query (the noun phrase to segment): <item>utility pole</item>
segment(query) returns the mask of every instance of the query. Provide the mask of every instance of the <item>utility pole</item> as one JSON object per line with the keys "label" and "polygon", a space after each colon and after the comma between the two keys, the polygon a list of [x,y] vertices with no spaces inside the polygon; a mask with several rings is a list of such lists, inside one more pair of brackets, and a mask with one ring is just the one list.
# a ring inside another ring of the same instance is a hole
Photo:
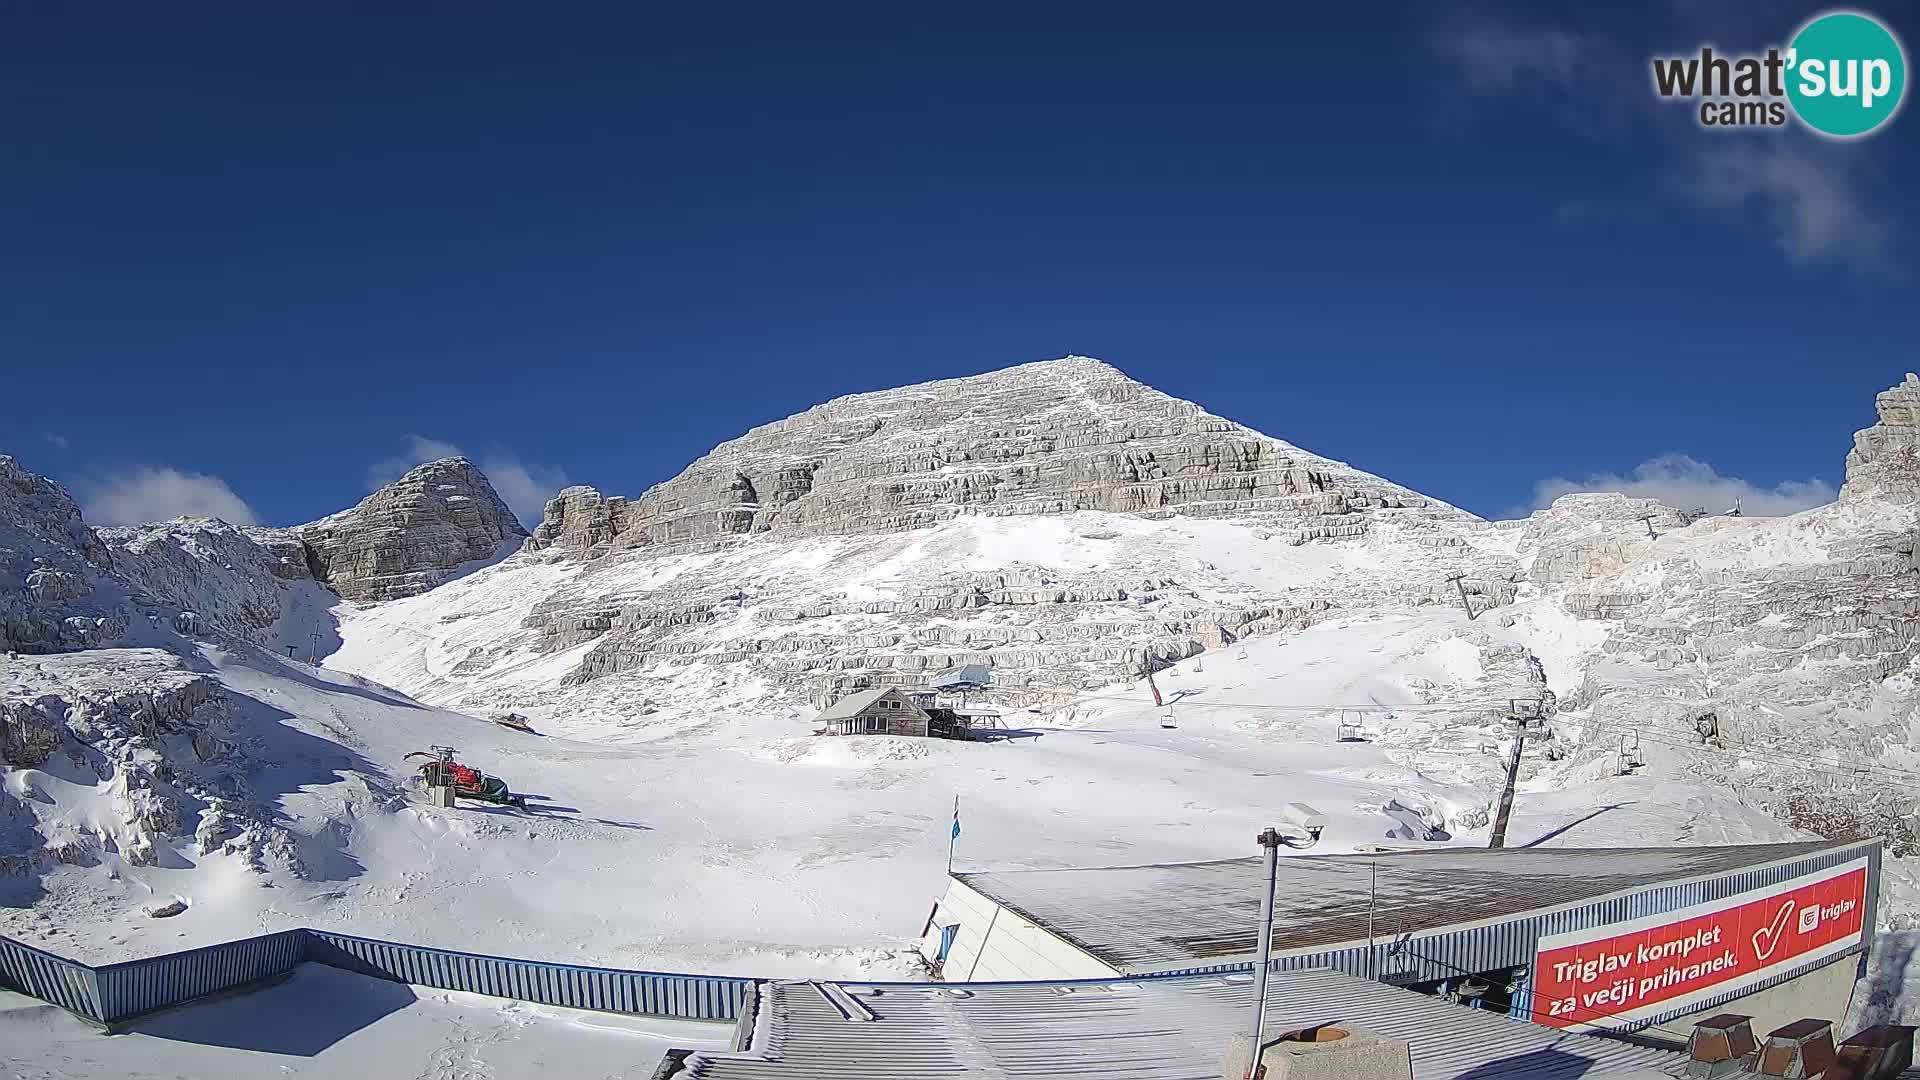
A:
{"label": "utility pole", "polygon": [[1508,761],[1504,785],[1488,848],[1498,849],[1504,847],[1524,744],[1530,725],[1540,721],[1540,703],[1536,698],[1527,701],[1511,700],[1507,722],[1514,734],[1513,751]]}
{"label": "utility pole", "polygon": [[1377,875],[1378,867],[1377,860],[1370,862],[1370,886],[1367,930],[1368,938],[1368,979],[1378,982],[1378,967],[1375,949],[1375,911],[1377,896]]}
{"label": "utility pole", "polygon": [[1257,836],[1257,841],[1264,850],[1266,881],[1259,928],[1255,973],[1256,981],[1253,1004],[1253,1015],[1249,1028],[1251,1036],[1250,1053],[1251,1060],[1246,1080],[1255,1080],[1261,1074],[1265,1007],[1267,1002],[1273,915],[1277,878],[1277,852],[1283,840],[1276,829],[1269,827]]}
{"label": "utility pole", "polygon": [[1446,579],[1450,583],[1455,584],[1460,596],[1464,608],[1470,621],[1474,619],[1476,614],[1464,587],[1465,572],[1455,572]]}

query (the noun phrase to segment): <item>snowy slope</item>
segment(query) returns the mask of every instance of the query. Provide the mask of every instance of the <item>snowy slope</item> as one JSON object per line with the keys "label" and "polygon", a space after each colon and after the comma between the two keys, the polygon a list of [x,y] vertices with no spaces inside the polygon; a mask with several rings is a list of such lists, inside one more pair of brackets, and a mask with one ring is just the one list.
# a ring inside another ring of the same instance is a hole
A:
{"label": "snowy slope", "polygon": [[[1085,512],[1047,517],[968,517],[909,532],[785,541],[771,538],[719,549],[585,561],[529,551],[418,598],[337,610],[343,643],[325,665],[360,673],[449,706],[480,712],[513,709],[560,733],[606,741],[646,740],[742,712],[783,716],[801,730],[820,705],[822,688],[865,669],[912,684],[953,663],[986,661],[1017,703],[1051,705],[1222,641],[1298,629],[1336,615],[1440,606],[1452,594],[1445,568],[1510,560],[1511,535],[1484,529],[1454,535],[1443,560],[1417,541],[1430,527],[1390,522],[1344,544],[1288,544],[1252,520],[1137,517]],[[658,626],[636,665],[607,671],[592,664],[606,639],[589,629],[576,641],[554,635],[547,612],[581,606],[610,609],[643,604],[682,611],[677,620]],[[968,607],[937,606],[980,577],[1013,583],[999,604],[990,590]]]}
{"label": "snowy slope", "polygon": [[112,1038],[58,1009],[0,990],[0,1075],[41,1080],[76,1080],[109,1076],[211,1080],[256,1080],[264,1076],[372,1080],[477,1080],[553,1073],[570,1077],[648,1077],[669,1048],[724,1048],[731,1026],[585,1012],[391,983],[316,965],[304,965],[282,982],[239,996],[200,1002],[136,1020]]}
{"label": "snowy slope", "polygon": [[[1294,637],[1219,650],[1161,676],[1180,726],[1168,731],[1143,688],[1105,687],[1055,717],[1024,714],[1008,737],[973,744],[886,738],[814,740],[780,717],[746,717],[645,745],[609,745],[524,734],[432,708],[343,673],[313,670],[251,649],[205,649],[196,656],[231,697],[247,783],[294,839],[299,862],[253,870],[241,854],[199,855],[184,824],[157,866],[116,859],[51,871],[31,910],[0,908],[0,930],[96,960],[156,952],[292,924],[557,960],[765,975],[911,974],[905,951],[945,873],[947,828],[956,794],[964,824],[957,866],[1003,868],[1198,859],[1240,855],[1287,801],[1307,801],[1333,819],[1320,851],[1349,850],[1430,823],[1452,831],[1452,842],[1484,844],[1488,785],[1497,768],[1497,735],[1480,706],[1509,692],[1463,637],[1465,618],[1438,609],[1426,615],[1323,624]],[[1553,842],[1599,844],[1679,840],[1776,839],[1790,831],[1729,801],[1680,793],[1638,776],[1578,798],[1524,799],[1512,833],[1521,842],[1585,817],[1596,799],[1670,808],[1580,824]],[[454,812],[427,808],[406,793],[403,754],[439,741],[535,797],[529,815],[468,805]],[[85,814],[102,787],[58,763],[45,770],[13,770],[10,784],[53,800],[32,807],[51,816]],[[1331,698],[1366,704],[1374,743],[1334,743],[1339,715],[1299,704]],[[154,900],[180,897],[192,906],[164,921],[143,913]],[[47,684],[73,677],[71,656],[41,664]]]}
{"label": "snowy slope", "polygon": [[[1920,593],[1900,545],[1916,514],[1883,490],[1785,520],[1704,518],[1618,497],[1574,496],[1524,522],[1488,524],[1166,398],[1118,386],[1102,365],[1089,427],[1028,428],[965,402],[937,439],[894,421],[928,415],[938,394],[890,390],[880,427],[858,401],[730,442],[664,498],[565,498],[522,551],[398,600],[341,602],[259,538],[214,522],[181,521],[94,536],[39,478],[15,476],[0,541],[7,566],[45,587],[28,595],[33,645],[69,650],[0,661],[10,767],[0,774],[0,930],[93,959],[120,959],[292,924],[558,960],[762,975],[897,975],[945,871],[955,796],[964,822],[956,866],[1000,869],[1241,856],[1287,802],[1307,801],[1332,819],[1319,851],[1354,850],[1384,841],[1485,844],[1513,698],[1551,705],[1553,735],[1530,742],[1510,842],[1595,845],[1762,841],[1885,825],[1832,818],[1871,787],[1890,812],[1914,773],[1914,653]],[[859,680],[910,685],[958,663],[989,663],[1010,729],[982,742],[809,738],[818,703]],[[409,790],[406,754],[438,742],[531,796],[531,811],[426,808]],[[815,461],[813,503],[771,495],[798,460]],[[888,524],[862,532],[835,514],[897,495]],[[1074,506],[1141,496],[1144,475],[1167,503],[1139,513]],[[1892,863],[1896,922],[1920,895],[1909,867]],[[1646,765],[1620,776],[1620,736],[1643,735]],[[475,719],[504,708],[531,715],[539,736]],[[858,452],[830,467],[812,441],[821,431]],[[1172,727],[1137,678],[1149,668],[1172,705]],[[1037,484],[1005,495],[954,476]],[[1073,449],[1058,490],[1044,454]],[[998,425],[980,448],[953,443],[971,427]],[[1478,617],[1469,619],[1450,579],[1460,573]],[[1336,741],[1342,723],[1359,725],[1367,741]],[[918,491],[953,500],[921,514]],[[1078,423],[1070,400],[1041,412]]]}

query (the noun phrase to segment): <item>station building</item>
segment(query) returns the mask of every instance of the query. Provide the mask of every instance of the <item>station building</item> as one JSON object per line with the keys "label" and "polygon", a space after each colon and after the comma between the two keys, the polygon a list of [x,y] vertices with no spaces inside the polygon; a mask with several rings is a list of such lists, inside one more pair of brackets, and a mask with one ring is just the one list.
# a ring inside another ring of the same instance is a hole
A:
{"label": "station building", "polygon": [[[1678,1031],[1709,1012],[1731,1010],[1752,1016],[1757,1031],[1807,1016],[1844,1017],[1871,941],[1881,868],[1880,843],[1817,842],[1717,847],[1577,849],[1442,849],[1374,855],[1300,855],[1281,858],[1273,922],[1272,970],[1323,968],[1426,992],[1553,1027],[1593,1031]],[[1125,867],[955,873],[927,921],[920,948],[946,982],[1108,979],[1250,971],[1255,959],[1264,865],[1256,858]]]}

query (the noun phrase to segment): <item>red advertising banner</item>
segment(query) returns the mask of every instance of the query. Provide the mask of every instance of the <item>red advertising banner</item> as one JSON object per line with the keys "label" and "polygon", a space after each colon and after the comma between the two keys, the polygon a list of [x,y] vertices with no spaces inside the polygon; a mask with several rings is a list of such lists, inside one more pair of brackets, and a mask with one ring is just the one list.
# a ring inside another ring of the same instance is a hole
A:
{"label": "red advertising banner", "polygon": [[1717,901],[1647,918],[1543,937],[1539,942],[1533,972],[1534,1021],[1556,1027],[1610,1027],[1741,988],[1804,963],[1844,951],[1862,940],[1868,871],[1865,860],[1858,861]]}

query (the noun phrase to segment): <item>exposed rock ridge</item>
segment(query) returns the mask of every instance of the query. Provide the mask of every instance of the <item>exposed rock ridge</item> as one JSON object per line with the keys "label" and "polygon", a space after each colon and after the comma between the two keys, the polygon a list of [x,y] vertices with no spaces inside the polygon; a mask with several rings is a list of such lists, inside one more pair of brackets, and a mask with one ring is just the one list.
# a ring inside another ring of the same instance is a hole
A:
{"label": "exposed rock ridge", "polygon": [[756,533],[787,537],[905,531],[965,514],[1044,515],[1089,510],[1143,514],[1224,515],[1252,511],[1284,512],[1305,540],[1362,536],[1370,510],[1405,507],[1470,520],[1470,515],[1335,461],[1314,455],[1152,389],[1098,360],[1073,356],[967,377],[838,398],[722,444],[678,475],[632,500],[571,487],[549,502],[533,546],[586,554],[645,547],[689,548]]}
{"label": "exposed rock ridge", "polygon": [[308,549],[307,563],[313,575],[347,599],[376,601],[419,595],[467,565],[511,553],[528,534],[480,470],[464,458],[454,457],[421,464],[351,509],[295,529]]}
{"label": "exposed rock ridge", "polygon": [[1911,504],[1920,502],[1920,375],[1907,373],[1903,382],[1877,395],[1875,405],[1879,422],[1856,433],[1854,444],[1846,459],[1846,476],[1841,492],[1841,500],[1880,498]]}
{"label": "exposed rock ridge", "polygon": [[1911,374],[1875,399],[1879,422],[1855,435],[1840,500],[1787,518],[1698,516],[1618,494],[1569,495],[1522,525],[1521,553],[1534,549],[1530,576],[1568,612],[1605,633],[1597,656],[1590,659],[1567,707],[1585,713],[1586,754],[1611,761],[1623,739],[1647,739],[1646,755],[1680,760],[1703,782],[1730,784],[1792,824],[1835,837],[1833,822],[1879,822],[1895,850],[1920,849],[1911,791],[1886,779],[1911,766],[1911,717],[1920,705],[1920,557],[1913,524],[1920,505],[1920,377]]}
{"label": "exposed rock ridge", "polygon": [[[0,763],[18,770],[17,788],[27,797],[16,800],[0,784],[0,875],[38,873],[59,862],[90,867],[113,855],[137,866],[157,866],[170,838],[192,831],[201,856],[220,850],[238,854],[255,870],[274,860],[298,872],[296,843],[286,829],[274,824],[275,807],[251,793],[234,765],[243,737],[234,728],[233,698],[213,676],[188,670],[178,657],[154,649],[117,649],[45,657],[28,663],[24,681],[0,684]],[[38,771],[59,753],[64,768],[87,770],[100,779],[104,792],[99,814],[63,815],[39,786],[48,780]]]}
{"label": "exposed rock ridge", "polygon": [[124,615],[108,617],[94,594],[114,564],[106,546],[83,519],[80,509],[59,485],[22,467],[13,457],[0,453],[0,650],[41,653],[96,646],[116,638],[124,631]]}
{"label": "exposed rock ridge", "polygon": [[261,530],[244,530],[216,518],[185,518],[134,527],[106,527],[95,531],[116,555],[117,570],[147,598],[190,613],[204,628],[221,630],[258,643],[265,631],[275,626],[283,615],[289,582],[309,579],[304,559],[278,553],[254,539]]}

